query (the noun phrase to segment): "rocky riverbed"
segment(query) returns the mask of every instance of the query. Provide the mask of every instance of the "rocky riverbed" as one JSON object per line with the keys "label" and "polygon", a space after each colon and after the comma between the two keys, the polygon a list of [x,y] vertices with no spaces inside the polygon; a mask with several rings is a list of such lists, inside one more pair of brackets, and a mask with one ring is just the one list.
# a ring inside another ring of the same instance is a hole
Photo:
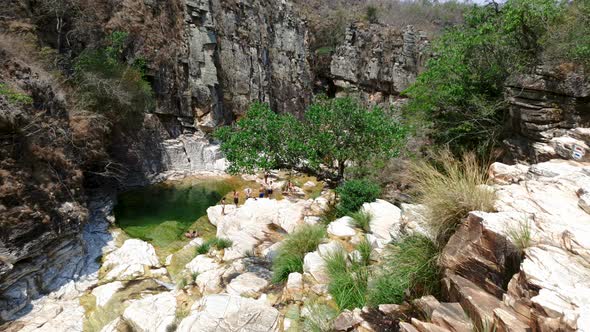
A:
{"label": "rocky riverbed", "polygon": [[[418,232],[429,236],[423,215],[424,207],[404,203],[399,207],[383,200],[363,205],[363,209],[374,215],[368,232],[355,228],[347,216],[327,224],[328,236],[318,248],[305,256],[303,273],[291,273],[286,284],[276,285],[271,282],[271,262],[283,238],[302,225],[318,223],[333,196],[331,190],[323,190],[317,198],[294,195],[280,199],[250,199],[238,207],[227,205],[223,214],[220,204],[207,209],[208,220],[216,227],[216,237],[232,240],[230,247],[198,254],[196,248],[205,241],[200,238],[194,239],[179,251],[166,257],[159,257],[151,244],[141,240],[129,238],[113,225],[113,198],[108,196],[96,197],[90,207],[91,216],[83,231],[83,248],[64,248],[65,263],[54,272],[59,276],[53,290],[14,314],[16,320],[5,326],[8,331],[268,331],[305,331],[303,321],[318,313],[316,307],[335,308],[327,289],[328,278],[323,257],[342,247],[354,256],[354,245],[366,238],[371,245],[373,261],[378,261],[386,244],[403,234]],[[587,195],[590,189],[590,165],[566,160],[554,160],[530,166],[493,164],[489,172],[495,184],[488,186],[498,194],[495,213],[471,212],[441,253],[440,264],[444,271],[443,299],[428,296],[403,305],[388,305],[344,311],[327,325],[333,331],[471,331],[495,324],[497,331],[585,331],[590,325],[590,243],[585,235],[590,233],[590,212]],[[516,227],[526,227],[531,236],[522,254],[511,231]]]}

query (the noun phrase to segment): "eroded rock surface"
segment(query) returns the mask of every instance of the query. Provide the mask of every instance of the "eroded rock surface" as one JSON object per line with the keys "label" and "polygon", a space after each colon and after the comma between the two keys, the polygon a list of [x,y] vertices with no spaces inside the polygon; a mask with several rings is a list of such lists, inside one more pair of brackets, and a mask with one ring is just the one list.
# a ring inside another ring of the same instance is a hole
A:
{"label": "eroded rock surface", "polygon": [[246,331],[259,332],[278,331],[279,321],[279,312],[274,308],[268,305],[255,300],[233,295],[220,295],[210,295],[205,297],[194,305],[191,309],[191,314],[180,322],[177,332],[197,332]]}

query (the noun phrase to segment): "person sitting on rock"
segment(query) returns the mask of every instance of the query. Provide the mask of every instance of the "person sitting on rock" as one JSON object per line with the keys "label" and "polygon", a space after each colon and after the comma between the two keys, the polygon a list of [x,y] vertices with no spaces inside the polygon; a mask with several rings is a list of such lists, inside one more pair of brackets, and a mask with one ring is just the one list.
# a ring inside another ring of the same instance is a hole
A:
{"label": "person sitting on rock", "polygon": [[184,235],[186,238],[191,239],[192,237],[192,233],[189,231],[187,231]]}
{"label": "person sitting on rock", "polygon": [[192,238],[197,238],[198,236],[198,234],[196,230],[193,230],[191,234]]}

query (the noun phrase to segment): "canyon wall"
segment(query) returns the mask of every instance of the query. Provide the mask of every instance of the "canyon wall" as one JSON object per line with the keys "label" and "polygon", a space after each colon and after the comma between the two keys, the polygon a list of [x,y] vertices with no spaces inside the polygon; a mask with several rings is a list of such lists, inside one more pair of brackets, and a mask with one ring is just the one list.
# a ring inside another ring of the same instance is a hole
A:
{"label": "canyon wall", "polygon": [[425,35],[411,26],[407,26],[403,31],[390,27],[378,25],[366,25],[359,23],[351,26],[347,29],[345,40],[334,52],[330,65],[330,77],[333,82],[337,94],[344,94],[351,93],[370,103],[390,103],[399,97],[400,93],[414,83],[419,73],[424,67],[427,57],[426,47],[429,43]]}
{"label": "canyon wall", "polygon": [[[590,161],[590,150],[588,146],[590,142],[590,133],[587,129],[590,125],[590,81],[580,68],[576,68],[570,65],[563,65],[558,67],[540,66],[531,74],[515,75],[508,80],[506,91],[506,99],[509,109],[508,125],[512,137],[505,141],[514,159],[527,159],[534,162],[541,162],[556,158],[571,159],[582,161]],[[574,150],[579,150],[574,158]]]}

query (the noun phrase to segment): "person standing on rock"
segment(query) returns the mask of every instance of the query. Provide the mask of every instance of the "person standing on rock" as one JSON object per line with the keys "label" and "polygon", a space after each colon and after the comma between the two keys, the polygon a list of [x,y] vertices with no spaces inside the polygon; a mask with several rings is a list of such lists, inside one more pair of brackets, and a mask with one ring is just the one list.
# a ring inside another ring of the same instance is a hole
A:
{"label": "person standing on rock", "polygon": [[267,194],[267,197],[270,198],[272,197],[273,191],[273,183],[271,180],[270,183],[267,188],[266,190]]}
{"label": "person standing on rock", "polygon": [[225,215],[225,210],[226,200],[224,196],[221,201],[222,209],[221,214],[224,215]]}
{"label": "person standing on rock", "polygon": [[239,195],[237,191],[235,189],[233,192],[233,200],[236,207],[236,208],[238,207],[239,199]]}
{"label": "person standing on rock", "polygon": [[261,185],[259,191],[259,198],[264,198],[265,193],[265,189],[263,185]]}
{"label": "person standing on rock", "polygon": [[250,197],[251,199],[252,189],[249,187],[248,186],[245,190],[246,198],[247,201]]}

